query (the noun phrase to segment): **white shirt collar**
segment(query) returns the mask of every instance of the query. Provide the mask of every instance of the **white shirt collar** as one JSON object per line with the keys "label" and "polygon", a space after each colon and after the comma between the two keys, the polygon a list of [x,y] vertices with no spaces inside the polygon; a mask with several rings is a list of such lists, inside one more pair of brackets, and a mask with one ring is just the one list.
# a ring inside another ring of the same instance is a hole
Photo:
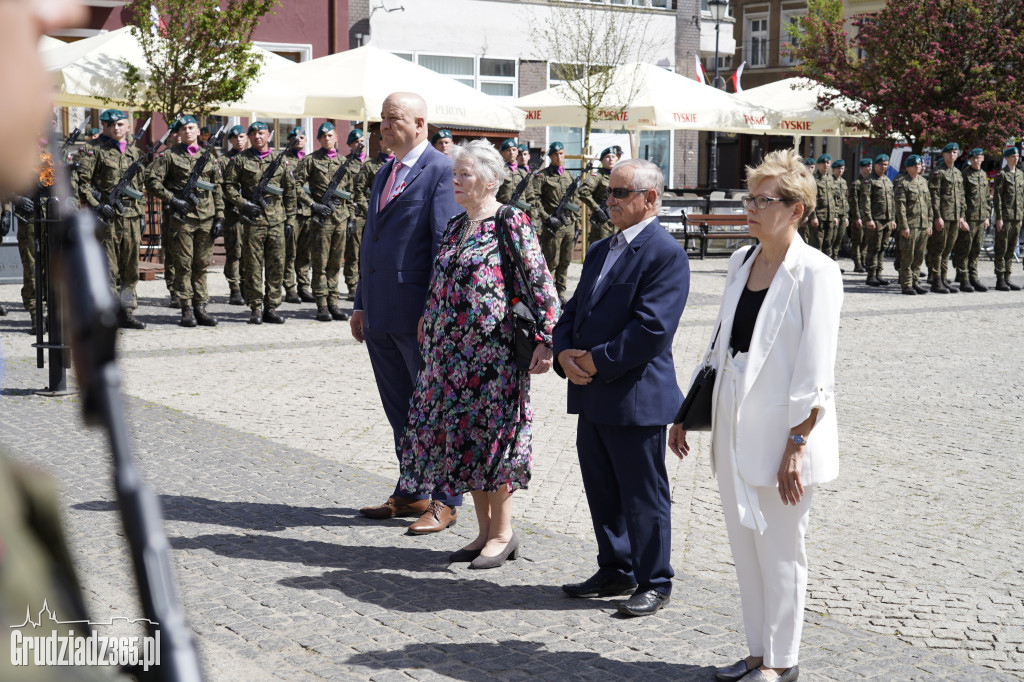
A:
{"label": "white shirt collar", "polygon": [[625,240],[625,244],[629,244],[638,235],[656,218],[656,216],[652,216],[645,219],[635,225],[624,230],[620,231],[619,235]]}
{"label": "white shirt collar", "polygon": [[415,164],[425,151],[428,145],[428,141],[425,139],[415,147],[404,157],[400,161],[406,168],[410,168]]}

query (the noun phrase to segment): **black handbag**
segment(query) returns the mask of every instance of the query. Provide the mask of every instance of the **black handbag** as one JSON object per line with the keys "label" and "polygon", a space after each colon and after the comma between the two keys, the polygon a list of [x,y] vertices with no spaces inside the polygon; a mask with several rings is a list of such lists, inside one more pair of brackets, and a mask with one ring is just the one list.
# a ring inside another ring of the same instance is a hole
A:
{"label": "black handbag", "polygon": [[495,221],[499,244],[499,253],[513,330],[512,348],[518,371],[529,371],[535,349],[540,344],[537,340],[539,336],[538,318],[525,302],[516,297],[512,283],[514,274],[508,267],[508,261],[510,257],[521,280],[524,289],[531,301],[535,300],[525,268],[521,258],[508,235],[509,228],[507,218],[509,208],[505,205],[498,211]]}
{"label": "black handbag", "polygon": [[[711,365],[711,357],[721,329],[720,322],[715,336],[704,360],[704,364],[698,372],[673,422],[679,425],[686,431],[710,431],[712,427],[712,404],[717,372],[716,368]],[[744,256],[743,264],[752,256],[756,246],[752,246]]]}

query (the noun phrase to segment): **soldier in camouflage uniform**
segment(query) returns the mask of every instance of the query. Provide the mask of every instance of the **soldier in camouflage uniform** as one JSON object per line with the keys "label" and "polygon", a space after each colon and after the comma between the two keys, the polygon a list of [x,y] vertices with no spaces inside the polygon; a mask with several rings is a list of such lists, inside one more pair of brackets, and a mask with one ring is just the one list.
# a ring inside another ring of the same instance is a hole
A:
{"label": "soldier in camouflage uniform", "polygon": [[996,177],[994,186],[995,232],[995,245],[994,256],[996,280],[996,289],[1002,291],[1020,291],[1022,287],[1009,280],[1016,247],[1018,243],[1022,220],[1024,216],[1024,171],[1017,167],[1019,156],[1016,147],[1008,147],[1002,152],[1007,165]]}
{"label": "soldier in camouflage uniform", "polygon": [[[499,187],[496,197],[501,204],[509,204],[512,196],[519,185],[531,172],[528,166],[524,168],[518,164],[519,149],[514,139],[508,138],[501,143],[499,151],[506,164],[509,174]],[[519,198],[520,208],[528,206],[532,209],[535,199],[531,180],[527,185]]]}
{"label": "soldier in camouflage uniform", "polygon": [[943,150],[943,162],[938,165],[929,179],[932,196],[932,204],[934,219],[933,232],[928,241],[926,260],[929,280],[933,292],[942,293],[958,293],[946,276],[949,259],[960,231],[970,231],[965,219],[966,211],[962,173],[953,165],[959,154],[959,146],[956,142],[947,144]]}
{"label": "soldier in camouflage uniform", "polygon": [[[228,302],[232,305],[245,305],[245,300],[241,292],[242,279],[240,269],[242,257],[242,246],[244,242],[243,229],[245,224],[240,220],[233,204],[225,200],[224,213],[225,221],[223,231],[225,255],[224,275],[228,282],[230,293]],[[223,191],[223,176],[228,163],[248,146],[248,140],[245,129],[238,124],[228,131],[228,139],[232,148],[217,160],[221,173]]]}
{"label": "soldier in camouflage uniform", "polygon": [[866,243],[864,225],[865,220],[860,213],[861,197],[863,192],[867,189],[872,170],[872,161],[868,158],[862,158],[859,163],[859,177],[853,181],[851,188],[850,207],[850,214],[851,222],[850,227],[851,251],[855,273],[862,273],[866,272],[864,265],[866,253]]}
{"label": "soldier in camouflage uniform", "polygon": [[[566,302],[567,274],[575,241],[575,232],[581,220],[578,211],[578,204],[573,204],[575,197],[569,197],[570,209],[563,212],[562,220],[553,215],[572,182],[572,174],[564,169],[564,145],[556,140],[549,147],[550,165],[537,174],[539,199],[537,203],[538,219],[542,227],[540,240],[542,251],[549,269],[554,276],[555,285],[562,304]],[[571,210],[572,206],[577,206],[577,211]]]}
{"label": "soldier in camouflage uniform", "polygon": [[[353,187],[352,192],[357,211],[357,221],[353,231],[360,243],[362,238],[365,225],[369,199],[375,175],[379,169],[391,159],[393,155],[391,150],[380,138],[380,149],[377,155],[364,161],[357,176],[353,179]],[[358,284],[359,250],[356,246],[352,262],[356,277],[355,281],[348,281],[348,268],[346,264],[346,284],[348,288],[346,299],[350,301],[354,301],[356,286]],[[348,246],[346,246],[346,262],[349,257]]]}
{"label": "soldier in camouflage uniform", "polygon": [[[47,292],[47,272],[48,258],[45,257],[47,240],[46,212],[47,208],[45,199],[38,192],[32,197],[16,195],[12,198],[13,218],[17,218],[17,244],[23,272],[23,285],[21,291],[24,308],[30,315],[30,334],[36,335],[38,321],[36,311],[37,295],[44,299],[44,316],[43,323],[45,332],[45,307]],[[40,246],[40,262],[42,277],[40,282],[36,281],[36,244],[37,233]],[[37,203],[41,220],[36,220]],[[44,150],[40,151],[40,161],[42,161]]]}
{"label": "soldier in camouflage uniform", "polygon": [[870,286],[886,286],[890,283],[881,276],[884,252],[892,231],[896,228],[895,217],[894,188],[887,175],[889,155],[880,153],[874,160],[873,173],[861,195],[859,211],[865,227],[864,235],[867,242],[865,265],[867,272],[866,284]]}
{"label": "soldier in camouflage uniform", "polygon": [[[174,250],[174,241],[172,237],[171,216],[170,206],[161,203],[160,238],[160,256],[164,269],[164,280],[170,297],[168,307],[175,309],[180,309],[180,302],[175,292],[174,284],[175,280],[175,264],[177,260]],[[179,124],[176,120],[169,128],[170,134],[167,141],[168,149],[182,142],[179,133]],[[151,172],[156,163],[155,157],[147,170],[147,174]]]}
{"label": "soldier in camouflage uniform", "polygon": [[[308,233],[311,214],[308,204],[297,200],[296,214],[291,221],[296,228],[286,240],[285,263],[284,270],[285,302],[296,304],[303,302],[297,290],[310,288],[309,266],[311,262],[310,243]],[[306,155],[305,149],[306,133],[302,127],[293,127],[288,136],[288,146],[283,153],[290,163],[290,167],[295,170]],[[301,197],[307,191],[301,183],[296,183],[296,198]],[[300,245],[306,247],[304,253]]]}
{"label": "soldier in camouflage uniform", "polygon": [[365,194],[361,183],[362,167],[367,158],[366,148],[363,143],[363,134],[361,129],[353,129],[346,139],[352,161],[343,183],[343,189],[352,196],[345,201],[349,214],[345,244],[343,275],[347,289],[346,299],[350,301],[354,300],[356,287],[359,280],[359,251],[366,220],[369,186],[366,187]]}
{"label": "soldier in camouflage uniform", "polygon": [[838,222],[834,237],[829,254],[833,260],[838,260],[838,255],[849,226],[850,203],[849,198],[849,188],[844,176],[846,163],[843,159],[838,159],[831,164],[834,185],[836,202],[838,207]]}
{"label": "soldier in camouflage uniform", "polygon": [[430,142],[433,147],[450,158],[454,144],[452,135],[450,131],[446,129],[440,129],[431,137]]}
{"label": "soldier in camouflage uniform", "polygon": [[[299,192],[299,202],[305,204],[315,217],[310,221],[313,274],[313,293],[316,299],[317,308],[316,319],[325,323],[333,320],[344,321],[350,316],[338,307],[339,292],[338,286],[345,246],[349,208],[343,200],[336,205],[320,202],[334,176],[346,159],[337,152],[337,134],[333,123],[325,122],[318,129],[318,142],[321,148],[301,161],[296,176],[296,185],[308,185],[309,193]],[[335,193],[351,195],[340,184]]]}
{"label": "soldier in camouflage uniform", "polygon": [[[535,228],[539,227],[538,218],[538,208],[539,202],[538,189],[539,185],[538,174],[532,173],[530,182],[524,192],[524,196],[528,195],[531,197],[528,202],[531,207],[527,212]],[[528,146],[524,143],[520,143],[518,146],[517,166],[525,172],[532,172],[530,164],[531,158],[531,154]]]}
{"label": "soldier in camouflage uniform", "polygon": [[814,174],[816,186],[816,206],[808,222],[810,245],[830,256],[833,240],[837,229],[839,212],[836,197],[835,183],[829,169],[831,162],[831,156],[823,153],[817,160],[817,168]]}
{"label": "soldier in camouflage uniform", "polygon": [[580,199],[592,212],[589,222],[588,246],[601,239],[608,238],[618,230],[610,221],[608,214],[606,203],[608,197],[611,169],[618,160],[614,148],[610,147],[601,152],[601,166],[596,175],[586,177],[580,187]]}
{"label": "soldier in camouflage uniform", "polygon": [[910,155],[906,161],[906,172],[898,177],[894,189],[896,209],[896,219],[901,258],[900,267],[900,282],[903,295],[927,294],[927,290],[919,284],[919,274],[924,255],[926,241],[932,230],[932,212],[930,191],[928,184],[920,174],[922,159],[917,155]]}
{"label": "soldier in camouflage uniform", "polygon": [[[106,202],[109,195],[131,165],[141,157],[141,153],[126,140],[130,127],[126,112],[110,109],[101,114],[104,132],[98,139],[87,143],[79,170],[79,199],[82,205],[87,205],[94,209],[105,224],[102,241],[106,249],[113,293],[120,304],[119,324],[122,328],[145,329],[145,324],[134,317],[134,311],[137,307],[136,286],[139,278],[138,261],[142,223],[145,209],[143,190],[146,170],[137,173],[129,187],[130,191],[122,197],[124,211],[120,213]],[[94,196],[93,189],[97,190],[99,199]]]}
{"label": "soldier in camouflage uniform", "polygon": [[220,169],[211,151],[196,186],[197,205],[193,206],[181,193],[204,152],[198,143],[199,127],[195,117],[186,114],[177,121],[182,142],[159,155],[149,174],[148,187],[170,210],[170,235],[174,244],[175,264],[174,292],[180,301],[181,311],[180,325],[184,327],[216,326],[217,320],[206,312],[206,304],[209,299],[206,282],[207,270],[213,255],[213,242],[221,233],[224,221],[224,207]]}
{"label": "soldier in camouflage uniform", "polygon": [[957,272],[957,281],[962,292],[984,292],[989,289],[981,283],[978,272],[978,261],[984,234],[989,225],[991,212],[990,188],[987,174],[981,168],[984,157],[983,149],[975,148],[968,154],[969,164],[962,169],[966,208],[965,218],[970,228],[969,232],[959,235],[952,256],[953,264]]}
{"label": "soldier in camouflage uniform", "polygon": [[296,198],[294,183],[288,159],[284,159],[271,178],[263,197],[267,205],[266,211],[250,200],[266,169],[273,161],[273,154],[269,147],[269,131],[265,122],[257,121],[249,125],[248,134],[251,147],[238,155],[228,164],[225,174],[225,189],[227,201],[234,205],[243,220],[248,220],[243,256],[247,281],[243,290],[251,311],[249,324],[273,323],[282,325],[285,320],[275,311],[280,304],[283,281],[285,241],[287,233],[294,231],[294,225],[288,221],[294,218]]}

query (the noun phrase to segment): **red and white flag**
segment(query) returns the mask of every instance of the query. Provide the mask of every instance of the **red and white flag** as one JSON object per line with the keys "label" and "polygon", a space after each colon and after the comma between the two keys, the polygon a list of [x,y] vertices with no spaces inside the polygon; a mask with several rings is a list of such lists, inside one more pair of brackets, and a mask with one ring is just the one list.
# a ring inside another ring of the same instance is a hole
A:
{"label": "red and white flag", "polygon": [[695,54],[696,72],[696,78],[698,82],[707,86],[708,82],[707,77],[700,60],[699,56]]}
{"label": "red and white flag", "polygon": [[740,93],[743,91],[741,83],[741,76],[745,65],[745,61],[741,63],[741,64],[736,71],[731,77],[731,79],[735,93]]}

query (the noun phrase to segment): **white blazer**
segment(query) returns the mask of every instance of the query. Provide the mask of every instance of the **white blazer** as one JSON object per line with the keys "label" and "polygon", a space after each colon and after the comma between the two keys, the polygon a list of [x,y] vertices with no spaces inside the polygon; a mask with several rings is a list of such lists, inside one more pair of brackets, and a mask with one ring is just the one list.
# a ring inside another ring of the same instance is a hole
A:
{"label": "white blazer", "polygon": [[[740,474],[750,485],[774,487],[791,428],[803,423],[817,407],[816,423],[808,439],[802,472],[803,485],[814,485],[834,479],[838,474],[838,437],[834,390],[834,373],[843,290],[840,269],[836,263],[796,235],[770,286],[753,330],[746,370],[738,399],[736,435],[737,463]],[[760,248],[758,244],[754,256],[743,262],[747,249],[737,250],[730,259],[725,290],[716,324],[721,326],[717,344],[711,354],[712,366],[722,367],[729,347],[736,306]],[[715,383],[712,405],[717,405],[720,382]],[[712,409],[712,429],[717,417]],[[713,473],[715,457],[712,451],[711,462]],[[703,362],[694,371],[695,378]]]}

